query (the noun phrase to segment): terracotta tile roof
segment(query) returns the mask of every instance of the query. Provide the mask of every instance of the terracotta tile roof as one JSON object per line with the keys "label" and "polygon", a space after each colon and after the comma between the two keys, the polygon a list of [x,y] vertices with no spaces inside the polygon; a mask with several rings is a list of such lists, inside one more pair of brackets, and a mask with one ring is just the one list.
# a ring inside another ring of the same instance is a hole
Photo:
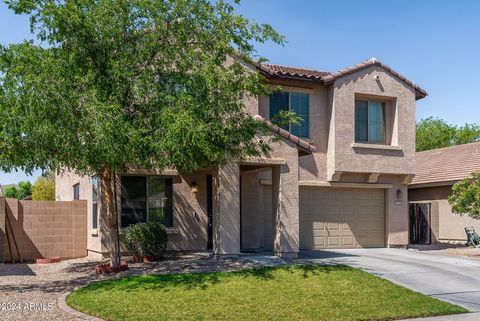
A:
{"label": "terracotta tile roof", "polygon": [[306,152],[309,154],[315,151],[316,151],[316,147],[308,142],[296,136],[272,123],[268,120],[265,119],[259,115],[255,115],[254,118],[255,119],[266,123],[271,131],[283,138],[292,142],[296,144],[300,147],[302,151]]}
{"label": "terracotta tile roof", "polygon": [[373,65],[381,66],[386,71],[406,84],[414,88],[416,92],[416,98],[419,99],[426,97],[428,94],[425,90],[394,70],[390,67],[375,58],[371,58],[353,66],[335,72],[331,72],[286,66],[271,64],[261,64],[257,66],[262,72],[268,76],[284,77],[291,78],[297,78],[316,81],[320,81],[327,85],[332,83],[336,80],[350,74]]}
{"label": "terracotta tile roof", "polygon": [[467,144],[444,148],[421,152],[416,153],[416,174],[410,186],[420,185],[435,184],[454,182],[462,179],[468,176],[475,171],[480,171],[480,142]]}
{"label": "terracotta tile roof", "polygon": [[322,80],[324,76],[331,74],[325,71],[300,68],[295,67],[278,65],[274,64],[261,64],[261,69],[265,71],[271,75],[293,77],[305,78],[309,79]]}
{"label": "terracotta tile roof", "polygon": [[381,67],[388,72],[416,90],[417,98],[423,98],[428,95],[425,90],[394,70],[392,68],[376,59],[377,58],[371,58],[353,66],[346,68],[326,76],[323,79],[325,84],[329,84],[333,82],[337,79],[373,65],[376,65]]}

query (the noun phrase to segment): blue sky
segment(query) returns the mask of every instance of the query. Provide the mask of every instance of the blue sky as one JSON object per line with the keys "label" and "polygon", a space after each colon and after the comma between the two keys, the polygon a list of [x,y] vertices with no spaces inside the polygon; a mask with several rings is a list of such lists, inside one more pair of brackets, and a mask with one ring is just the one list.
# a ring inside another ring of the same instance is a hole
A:
{"label": "blue sky", "polygon": [[[433,116],[442,118],[453,124],[480,123],[480,115],[477,94],[480,90],[480,18],[480,1],[472,0],[406,0],[400,1],[364,0],[243,0],[237,11],[260,22],[270,23],[277,31],[286,36],[288,42],[284,47],[268,44],[258,45],[259,54],[274,63],[334,71],[372,57],[376,57],[427,90],[430,96],[417,102],[417,119]],[[0,8],[0,41],[3,45],[31,38],[27,17],[16,16],[1,3]],[[0,183],[6,185],[26,178],[22,173],[0,174]]]}

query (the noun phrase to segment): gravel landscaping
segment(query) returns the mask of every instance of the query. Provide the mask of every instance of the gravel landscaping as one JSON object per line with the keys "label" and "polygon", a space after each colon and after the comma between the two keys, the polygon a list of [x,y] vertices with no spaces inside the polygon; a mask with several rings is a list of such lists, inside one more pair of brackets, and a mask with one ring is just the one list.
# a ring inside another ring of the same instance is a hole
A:
{"label": "gravel landscaping", "polygon": [[435,243],[430,245],[411,245],[409,250],[425,252],[433,254],[437,254],[453,256],[466,256],[474,258],[480,258],[480,248],[466,247],[464,243]]}
{"label": "gravel landscaping", "polygon": [[37,264],[0,264],[0,320],[74,320],[76,319],[57,307],[57,300],[63,293],[96,280],[146,274],[161,274],[185,272],[193,272],[226,271],[270,265],[282,264],[286,261],[274,257],[266,259],[263,257],[235,260],[226,259],[222,260],[216,260],[200,255],[185,255],[159,262],[145,263],[135,263],[128,259],[130,270],[113,275],[97,275],[94,271],[94,267],[101,261],[90,258],[85,258],[65,261],[58,263],[41,265]]}

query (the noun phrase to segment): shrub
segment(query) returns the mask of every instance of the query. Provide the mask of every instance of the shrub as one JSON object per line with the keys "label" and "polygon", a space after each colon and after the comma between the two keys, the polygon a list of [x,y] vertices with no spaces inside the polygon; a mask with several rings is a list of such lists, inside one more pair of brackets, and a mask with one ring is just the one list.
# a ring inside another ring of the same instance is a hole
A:
{"label": "shrub", "polygon": [[18,183],[18,186],[10,186],[5,188],[4,192],[4,196],[7,198],[11,198],[24,199],[32,195],[32,184],[28,181],[22,181]]}
{"label": "shrub", "polygon": [[37,178],[33,187],[32,194],[32,199],[35,200],[55,200],[55,181],[50,178],[41,176]]}
{"label": "shrub", "polygon": [[133,255],[142,257],[147,256],[162,257],[165,252],[167,244],[167,234],[165,226],[158,222],[152,221],[145,223],[137,223],[128,227],[123,235],[123,242],[127,250]]}

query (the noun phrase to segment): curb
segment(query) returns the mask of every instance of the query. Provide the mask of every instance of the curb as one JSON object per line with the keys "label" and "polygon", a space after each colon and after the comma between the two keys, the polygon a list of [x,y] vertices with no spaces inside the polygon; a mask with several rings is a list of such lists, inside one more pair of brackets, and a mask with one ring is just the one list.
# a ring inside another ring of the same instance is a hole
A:
{"label": "curb", "polygon": [[77,318],[84,319],[82,320],[97,321],[105,321],[105,320],[83,313],[73,309],[67,305],[66,301],[66,297],[72,292],[64,292],[57,300],[57,305],[60,309],[69,314]]}

